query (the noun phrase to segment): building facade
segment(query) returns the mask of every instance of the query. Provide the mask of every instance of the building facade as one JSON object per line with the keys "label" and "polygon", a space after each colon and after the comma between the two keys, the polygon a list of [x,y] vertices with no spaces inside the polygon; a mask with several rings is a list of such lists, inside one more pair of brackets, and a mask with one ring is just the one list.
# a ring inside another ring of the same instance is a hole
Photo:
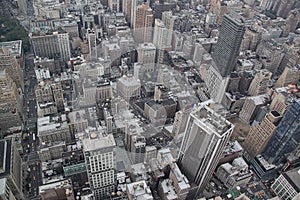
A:
{"label": "building facade", "polygon": [[209,181],[221,157],[223,151],[230,137],[233,130],[233,125],[228,121],[224,118],[218,114],[214,113],[211,109],[205,106],[200,106],[190,113],[188,121],[185,131],[183,140],[178,157],[178,164],[183,174],[185,174],[189,180],[195,183],[198,187],[196,195],[199,195],[204,189],[206,185]]}

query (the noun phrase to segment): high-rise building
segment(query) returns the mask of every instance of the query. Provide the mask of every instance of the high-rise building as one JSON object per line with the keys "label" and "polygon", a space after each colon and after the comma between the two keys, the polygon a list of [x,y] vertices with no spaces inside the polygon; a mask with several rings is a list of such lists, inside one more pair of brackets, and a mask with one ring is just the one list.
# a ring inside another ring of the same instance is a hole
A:
{"label": "high-rise building", "polygon": [[23,92],[23,78],[21,69],[19,64],[16,58],[9,50],[9,49],[2,47],[0,47],[0,70],[5,70],[8,76],[13,80],[16,85],[16,87],[21,89]]}
{"label": "high-rise building", "polygon": [[296,84],[300,78],[300,66],[298,65],[299,66],[290,67],[286,66],[283,72],[280,76],[278,80],[276,82],[274,86],[275,87],[284,87],[289,85],[290,84]]}
{"label": "high-rise building", "polygon": [[166,11],[170,11],[171,12],[176,9],[176,2],[174,1],[170,2],[169,0],[169,2],[162,0],[158,1],[156,1],[153,6],[154,15],[154,19],[162,19],[162,13]]}
{"label": "high-rise building", "polygon": [[300,100],[297,100],[291,104],[285,113],[271,138],[265,148],[262,155],[270,162],[276,164],[280,162],[284,155],[288,154],[295,150],[300,142],[299,135],[300,137]]}
{"label": "high-rise building", "polygon": [[272,73],[269,71],[265,69],[261,70],[260,70],[255,76],[250,85],[248,90],[248,94],[252,96],[255,96],[266,93],[268,88],[270,79],[271,79]]}
{"label": "high-rise building", "polygon": [[1,178],[0,181],[0,185],[2,189],[0,192],[0,199],[3,200],[15,200],[16,198],[12,192],[10,186],[9,186],[7,178]]}
{"label": "high-rise building", "polygon": [[30,38],[33,49],[35,56],[38,56],[43,58],[47,57],[48,58],[55,58],[59,59],[63,61],[67,61],[69,60],[71,56],[70,49],[69,34],[61,31],[53,31],[49,28],[45,28],[45,31],[41,28],[36,28],[35,32],[30,33]]}
{"label": "high-rise building", "polygon": [[256,155],[261,154],[267,143],[270,139],[276,129],[277,126],[281,118],[281,114],[276,111],[270,111],[265,117],[262,122],[250,128],[250,130],[243,144],[243,146],[246,152],[245,153],[245,158],[249,161],[251,161]]}
{"label": "high-rise building", "polygon": [[121,0],[108,0],[108,5],[111,11],[116,13],[120,12],[120,2],[119,1]]}
{"label": "high-rise building", "polygon": [[139,45],[137,49],[138,57],[137,61],[141,64],[151,64],[153,66],[154,62],[155,64],[156,54],[156,48],[154,44],[152,43],[144,43]]}
{"label": "high-rise building", "polygon": [[163,62],[164,52],[166,50],[171,50],[171,38],[172,31],[169,30],[166,26],[163,21],[159,19],[155,19],[154,31],[153,38],[153,43],[157,48],[157,58],[159,63],[161,63]]}
{"label": "high-rise building", "polygon": [[126,20],[130,25],[131,23],[131,18],[132,2],[134,1],[130,0],[123,0],[122,3],[122,11],[125,15]]}
{"label": "high-rise building", "polygon": [[213,55],[214,60],[216,64],[216,67],[222,77],[227,76],[233,71],[236,65],[237,59],[238,54],[239,56],[239,50],[245,31],[245,27],[243,18],[238,14],[234,12],[230,12],[229,14],[225,14],[221,27],[219,37]]}
{"label": "high-rise building", "polygon": [[97,58],[97,51],[96,36],[95,31],[91,30],[88,30],[87,35],[88,42],[89,46],[89,50],[90,60],[96,60]]}
{"label": "high-rise building", "polygon": [[183,173],[187,176],[188,179],[198,185],[196,195],[199,195],[204,189],[206,185],[209,181],[222,155],[222,153],[231,135],[234,126],[222,116],[216,113],[212,110],[206,106],[200,106],[190,113],[190,114],[185,131],[183,140],[178,157],[178,164]]}
{"label": "high-rise building", "polygon": [[[1,191],[2,193],[2,189],[4,189],[8,192],[9,196],[14,197],[19,200],[25,200],[25,198],[24,194],[22,190],[23,177],[22,172],[22,161],[18,151],[14,143],[14,140],[10,139],[6,139],[4,140],[0,140],[0,154],[1,152],[0,169]],[[1,198],[2,194],[0,194],[0,199],[3,199]]]}
{"label": "high-rise building", "polygon": [[130,0],[131,2],[131,18],[130,25],[131,23],[131,28],[134,28],[134,26],[136,19],[136,14],[137,8],[138,6],[143,4],[145,1],[146,0]]}
{"label": "high-rise building", "polygon": [[299,173],[300,167],[298,167],[286,172],[285,172],[278,177],[271,186],[272,191],[281,199],[287,200],[288,199],[295,200],[299,199],[300,185],[299,183],[300,175]]}
{"label": "high-rise building", "polygon": [[7,130],[9,128],[22,126],[22,114],[23,113],[22,108],[22,100],[21,96],[18,91],[14,82],[9,76],[6,72],[6,70],[0,70],[0,128],[1,126],[0,132]]}
{"label": "high-rise building", "polygon": [[116,165],[115,150],[116,144],[114,138],[112,134],[106,135],[104,133],[96,132],[90,132],[89,137],[82,140],[85,159],[89,183],[95,199],[106,199],[111,193],[115,191],[116,181]]}
{"label": "high-rise building", "polygon": [[151,8],[149,7],[148,3],[145,2],[141,5],[137,6],[135,17],[135,21],[133,25],[134,33],[134,38],[137,43],[150,42],[152,42],[152,32],[153,16],[153,12]]}
{"label": "high-rise building", "polygon": [[249,97],[245,100],[245,102],[243,106],[242,109],[239,114],[240,119],[241,119],[247,123],[248,123],[252,122],[258,113],[260,108],[266,104],[268,99],[269,98],[265,95],[261,95],[257,96]]}

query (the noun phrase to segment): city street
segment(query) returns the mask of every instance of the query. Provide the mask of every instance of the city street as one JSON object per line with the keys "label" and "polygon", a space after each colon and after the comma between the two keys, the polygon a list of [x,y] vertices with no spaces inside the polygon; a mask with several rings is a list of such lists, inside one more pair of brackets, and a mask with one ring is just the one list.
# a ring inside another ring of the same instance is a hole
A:
{"label": "city street", "polygon": [[37,152],[39,144],[39,140],[37,136],[37,127],[36,129],[37,116],[36,101],[34,89],[36,84],[36,79],[34,69],[33,54],[26,54],[25,57],[24,82],[25,83],[24,90],[24,108],[25,128],[26,132],[23,133],[23,145],[24,151],[28,154],[26,162],[28,163],[28,170],[27,168],[28,174],[27,181],[29,181],[28,188],[29,189],[28,196],[29,199],[33,199],[38,196],[38,187],[42,184],[41,163]]}

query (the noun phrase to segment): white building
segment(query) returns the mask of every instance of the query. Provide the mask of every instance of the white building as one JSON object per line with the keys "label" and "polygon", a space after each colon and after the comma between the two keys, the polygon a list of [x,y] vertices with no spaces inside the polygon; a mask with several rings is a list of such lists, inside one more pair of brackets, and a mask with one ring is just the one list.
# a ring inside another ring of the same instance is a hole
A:
{"label": "white building", "polygon": [[178,164],[182,171],[187,177],[191,181],[198,185],[197,193],[202,192],[204,188],[210,179],[220,159],[221,159],[222,153],[231,135],[234,126],[228,121],[226,119],[209,108],[205,106],[200,106],[190,113],[187,125],[185,130],[184,137],[180,150],[178,157]]}
{"label": "white building", "polygon": [[126,76],[125,74],[124,76],[118,79],[117,84],[117,91],[121,96],[127,100],[134,97],[138,97],[140,96],[141,86],[140,80],[130,75]]}
{"label": "white building", "polygon": [[[299,195],[300,189],[299,191],[300,185],[300,167],[293,169],[282,174],[277,178],[271,186],[272,191],[283,200],[288,200],[292,199],[293,200],[297,200],[299,197],[298,193]],[[298,198],[296,197],[298,194]]]}
{"label": "white building", "polygon": [[108,136],[103,133],[97,132],[88,132],[89,137],[82,139],[84,155],[85,155],[85,159],[87,170],[89,183],[94,195],[95,199],[104,199],[115,190],[116,180],[116,169],[115,150],[116,144],[113,135],[109,134]]}

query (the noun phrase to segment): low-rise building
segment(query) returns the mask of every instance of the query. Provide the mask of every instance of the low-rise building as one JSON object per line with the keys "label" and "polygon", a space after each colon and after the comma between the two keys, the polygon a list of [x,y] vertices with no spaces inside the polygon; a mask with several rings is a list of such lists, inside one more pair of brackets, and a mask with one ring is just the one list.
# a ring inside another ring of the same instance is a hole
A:
{"label": "low-rise building", "polygon": [[236,188],[237,186],[244,187],[245,187],[250,180],[252,176],[250,175],[252,175],[247,164],[242,157],[241,157],[234,159],[232,163],[225,163],[218,167],[216,174],[219,180],[224,183],[226,187],[231,188]]}

